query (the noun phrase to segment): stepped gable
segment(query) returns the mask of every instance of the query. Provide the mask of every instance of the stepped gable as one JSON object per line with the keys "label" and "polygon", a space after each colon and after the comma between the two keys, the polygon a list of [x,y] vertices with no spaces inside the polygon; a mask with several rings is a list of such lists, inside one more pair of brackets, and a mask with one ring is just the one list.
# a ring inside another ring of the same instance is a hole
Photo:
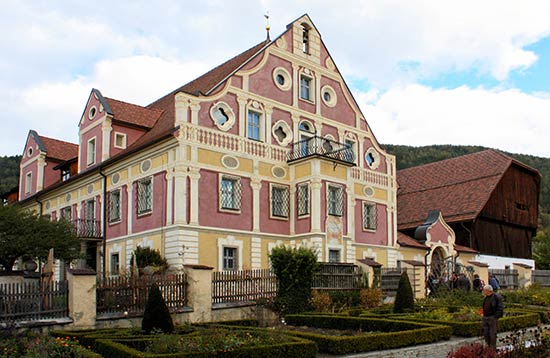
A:
{"label": "stepped gable", "polygon": [[479,214],[489,199],[491,194],[501,179],[504,173],[515,160],[493,149],[484,151],[397,171],[397,179],[399,187],[397,199],[398,203],[398,230],[414,228],[422,224],[427,213],[431,210],[440,210],[447,223],[474,219]]}

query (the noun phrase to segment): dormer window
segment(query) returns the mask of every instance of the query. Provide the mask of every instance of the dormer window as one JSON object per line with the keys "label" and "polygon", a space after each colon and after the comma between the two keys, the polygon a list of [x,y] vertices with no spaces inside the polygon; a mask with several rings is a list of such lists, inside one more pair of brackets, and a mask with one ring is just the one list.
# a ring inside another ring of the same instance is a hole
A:
{"label": "dormer window", "polygon": [[307,54],[309,54],[309,26],[306,24],[302,24],[302,51]]}
{"label": "dormer window", "polygon": [[63,181],[65,181],[69,179],[71,175],[70,172],[70,168],[68,167],[61,169],[62,182]]}
{"label": "dormer window", "polygon": [[30,172],[26,174],[25,183],[25,193],[27,194],[31,192],[32,182],[32,172]]}
{"label": "dormer window", "polygon": [[115,142],[114,144],[115,148],[124,149],[126,148],[126,134],[122,133],[115,133]]}

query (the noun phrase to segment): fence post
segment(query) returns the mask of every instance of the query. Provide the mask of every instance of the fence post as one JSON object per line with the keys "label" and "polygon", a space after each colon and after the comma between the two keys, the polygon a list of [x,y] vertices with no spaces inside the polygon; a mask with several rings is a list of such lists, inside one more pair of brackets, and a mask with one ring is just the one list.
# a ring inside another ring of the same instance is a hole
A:
{"label": "fence post", "polygon": [[518,288],[522,288],[527,287],[533,283],[532,280],[532,267],[528,265],[521,263],[513,263],[513,269],[517,270],[518,274]]}
{"label": "fence post", "polygon": [[96,323],[96,274],[94,270],[88,269],[70,269],[67,271],[68,291],[68,298],[69,316],[73,321],[72,326],[76,328],[93,328]]}
{"label": "fence post", "polygon": [[184,265],[184,270],[187,276],[187,299],[188,305],[194,310],[190,313],[189,318],[191,323],[202,322],[211,322],[212,318],[212,273],[213,267],[202,265]]}

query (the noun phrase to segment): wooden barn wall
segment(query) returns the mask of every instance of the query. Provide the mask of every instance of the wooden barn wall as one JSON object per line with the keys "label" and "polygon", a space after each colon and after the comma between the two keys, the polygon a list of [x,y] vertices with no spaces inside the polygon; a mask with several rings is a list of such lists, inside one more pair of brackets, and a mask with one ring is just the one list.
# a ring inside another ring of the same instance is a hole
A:
{"label": "wooden barn wall", "polygon": [[480,215],[481,217],[527,227],[533,228],[537,227],[540,181],[539,177],[513,164],[506,172],[483,210]]}
{"label": "wooden barn wall", "polygon": [[514,226],[501,222],[490,221],[479,217],[474,223],[472,229],[473,238],[472,247],[484,254],[512,257],[525,258],[531,258],[531,240],[534,233],[533,229]]}

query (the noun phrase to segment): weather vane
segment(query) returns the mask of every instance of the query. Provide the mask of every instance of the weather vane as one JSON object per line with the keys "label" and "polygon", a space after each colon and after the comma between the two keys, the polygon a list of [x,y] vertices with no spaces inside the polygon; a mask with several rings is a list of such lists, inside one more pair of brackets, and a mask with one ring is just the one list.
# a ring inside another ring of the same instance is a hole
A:
{"label": "weather vane", "polygon": [[265,13],[264,16],[266,20],[266,24],[265,28],[267,33],[267,40],[270,40],[270,30],[269,15],[269,11],[266,11],[266,15]]}

